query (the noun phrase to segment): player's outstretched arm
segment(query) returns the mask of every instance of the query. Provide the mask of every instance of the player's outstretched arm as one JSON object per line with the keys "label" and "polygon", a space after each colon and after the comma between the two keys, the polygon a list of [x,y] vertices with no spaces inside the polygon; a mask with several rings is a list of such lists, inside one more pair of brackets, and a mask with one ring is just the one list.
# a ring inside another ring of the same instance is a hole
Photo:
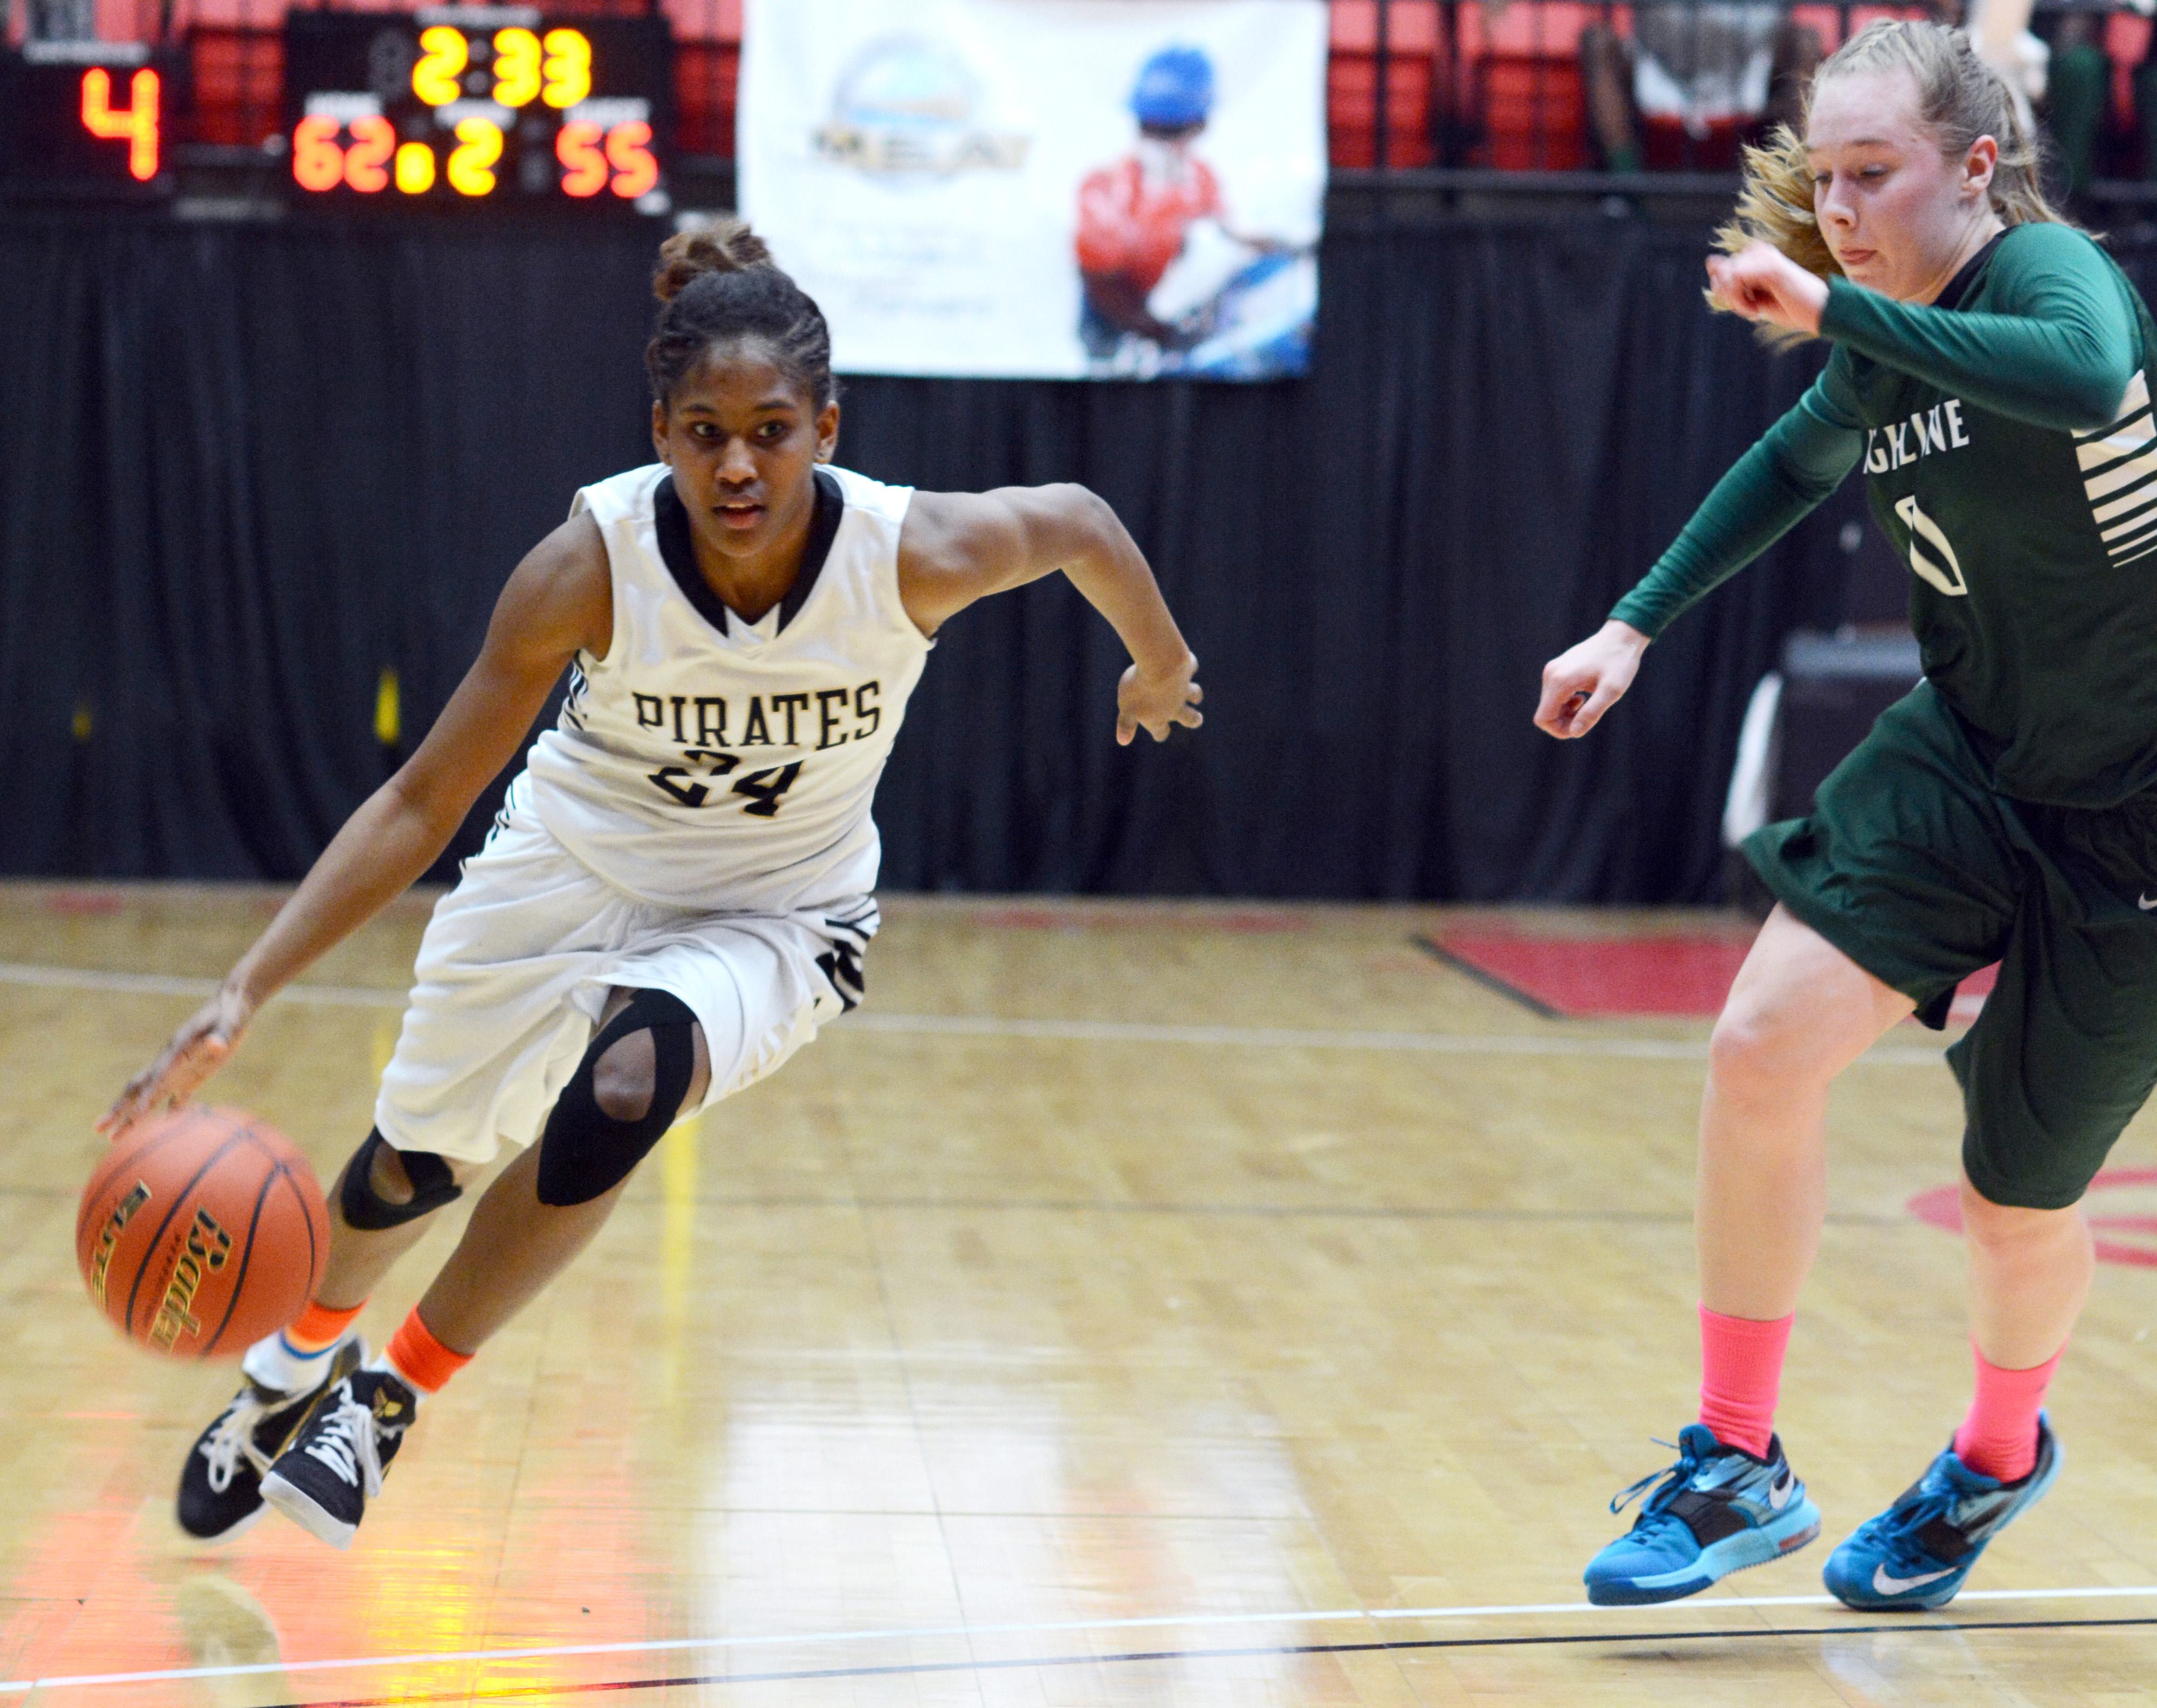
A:
{"label": "player's outstretched arm", "polygon": [[611,638],[610,584],[603,541],[590,517],[580,515],[555,531],[518,565],[497,602],[480,655],[412,757],[351,816],[264,933],[228,974],[217,993],[181,1026],[155,1060],[131,1080],[96,1125],[115,1138],[136,1120],[186,1098],[227,1059],[256,1011],[273,994],[401,893],[438,858],[481,791],[513,755],[567,663],[580,647],[603,656]]}
{"label": "player's outstretched arm", "polygon": [[1197,664],[1170,614],[1145,558],[1107,502],[1082,486],[1000,488],[983,494],[916,493],[899,542],[901,597],[917,626],[931,636],[953,615],[981,598],[1028,583],[1059,568],[1114,628],[1134,661],[1120,683],[1117,740],[1127,745],[1141,727],[1158,742],[1166,739],[1173,725],[1200,726]]}
{"label": "player's outstretched arm", "polygon": [[1764,551],[1837,487],[1858,461],[1864,442],[1831,363],[1829,371],[1727,472],[1649,574],[1617,605],[1603,629],[1546,665],[1535,724],[1561,740],[1585,735],[1630,686],[1645,648],[1673,618]]}
{"label": "player's outstretched arm", "polygon": [[1546,665],[1542,673],[1541,697],[1534,719],[1536,726],[1561,740],[1585,735],[1630,685],[1650,638],[1624,623],[1613,620],[1595,634]]}

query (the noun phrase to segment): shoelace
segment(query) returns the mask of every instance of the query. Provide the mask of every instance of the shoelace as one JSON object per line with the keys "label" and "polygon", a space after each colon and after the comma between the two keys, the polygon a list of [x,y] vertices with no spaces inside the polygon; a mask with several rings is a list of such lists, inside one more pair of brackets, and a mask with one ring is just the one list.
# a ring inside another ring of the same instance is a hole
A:
{"label": "shoelace", "polygon": [[1918,1536],[1936,1520],[1947,1519],[1964,1496],[1950,1489],[1930,1491],[1906,1505],[1899,1503],[1871,1523],[1881,1526],[1876,1538],[1886,1546],[1889,1567],[1897,1575],[1905,1576],[1937,1566],[1954,1562],[1934,1559]]}
{"label": "shoelace", "polygon": [[373,1417],[370,1408],[357,1400],[348,1382],[339,1390],[341,1397],[334,1410],[327,1413],[304,1451],[331,1469],[342,1481],[363,1488],[368,1499],[380,1494],[382,1477]]}
{"label": "shoelace", "polygon": [[241,1454],[245,1453],[258,1474],[267,1469],[266,1461],[251,1443],[254,1430],[269,1407],[254,1399],[250,1392],[238,1396],[215,1428],[202,1443],[199,1449],[208,1462],[208,1483],[212,1492],[221,1494],[228,1490]]}
{"label": "shoelace", "polygon": [[1646,1475],[1619,1493],[1609,1504],[1612,1515],[1619,1515],[1626,1505],[1659,1479],[1666,1479],[1662,1487],[1655,1489],[1643,1504],[1641,1520],[1655,1515],[1662,1505],[1686,1484],[1697,1469],[1700,1462],[1676,1444],[1651,1437],[1652,1443],[1669,1448],[1680,1455],[1675,1464]]}

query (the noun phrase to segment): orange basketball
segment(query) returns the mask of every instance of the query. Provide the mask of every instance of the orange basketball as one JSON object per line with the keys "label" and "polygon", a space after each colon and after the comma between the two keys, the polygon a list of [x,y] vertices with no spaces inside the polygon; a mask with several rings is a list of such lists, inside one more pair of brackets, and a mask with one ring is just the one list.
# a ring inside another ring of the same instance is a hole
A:
{"label": "orange basketball", "polygon": [[285,1136],[254,1115],[235,1109],[191,1105],[135,1126],[111,1147],[84,1190],[75,1234],[79,1263],[93,1301],[131,1338],[150,1350],[179,1357],[239,1356],[254,1341],[297,1319],[323,1277],[330,1228],[325,1201],[311,1167]]}

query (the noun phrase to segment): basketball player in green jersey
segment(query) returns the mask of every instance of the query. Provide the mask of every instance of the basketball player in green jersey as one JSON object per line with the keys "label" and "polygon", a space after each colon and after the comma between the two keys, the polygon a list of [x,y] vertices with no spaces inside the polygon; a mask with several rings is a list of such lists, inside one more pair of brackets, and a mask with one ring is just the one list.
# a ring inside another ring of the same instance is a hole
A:
{"label": "basketball player in green jersey", "polygon": [[1635,1524],[1587,1568],[1594,1602],[1668,1601],[1810,1541],[1821,1521],[1771,1430],[1784,1349],[1824,1222],[1824,1105],[1830,1082],[1886,1030],[1912,1014],[1939,1028],[1959,980],[1999,960],[1998,987],[1949,1059],[1965,1094],[1962,1206],[1969,1253],[1976,1397],[1959,1430],[1912,1486],[1833,1551],[1825,1577],[1843,1602],[1865,1608],[1938,1608],[1954,1596],[1990,1537],[2050,1485],[2062,1461],[2041,1398],[2092,1282],[2092,1241],[2077,1204],[2157,1077],[2157,444],[2147,369],[2157,335],[2138,293],[2097,244],[2048,208],[2006,89],[1958,33],[1897,21],[1867,28],[1821,66],[1803,131],[1751,154],[1739,216],[1709,267],[1714,301],[1787,337],[1820,337],[1834,346],[1823,377],[1734,468],[1602,630],[1547,666],[1537,724],[1561,738],[1583,735],[1628,686],[1649,643],[1678,613],[1754,557],[1861,465],[1876,516],[1907,558],[1925,677],[1820,787],[1811,817],[1763,828],[1744,850],[1777,900],[1716,1026],[1702,1112],[1696,1211],[1703,1359],[1701,1411]]}

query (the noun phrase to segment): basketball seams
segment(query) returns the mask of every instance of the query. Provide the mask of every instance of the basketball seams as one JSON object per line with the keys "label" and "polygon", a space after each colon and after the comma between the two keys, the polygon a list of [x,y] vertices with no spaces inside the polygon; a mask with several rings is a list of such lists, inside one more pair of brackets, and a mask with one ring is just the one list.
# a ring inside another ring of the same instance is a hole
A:
{"label": "basketball seams", "polygon": [[[170,1140],[174,1134],[194,1124],[198,1111],[192,1107],[181,1114],[167,1121],[152,1121],[147,1131],[136,1134],[136,1141],[132,1149],[116,1155],[111,1148],[93,1172],[107,1176],[107,1194],[121,1178],[134,1171],[144,1156]],[[86,1199],[79,1216],[75,1236],[79,1252],[86,1232],[94,1226],[100,1225],[113,1208],[112,1204],[102,1198]]]}
{"label": "basketball seams", "polygon": [[142,1281],[173,1218],[218,1162],[247,1135],[244,1130],[228,1134],[219,1144],[216,1150],[199,1165],[193,1176],[173,1195],[172,1202],[157,1227],[147,1241],[130,1289],[126,1314],[121,1326],[131,1336],[135,1334],[134,1317]]}
{"label": "basketball seams", "polygon": [[[297,1179],[292,1177],[291,1183],[295,1195],[299,1201],[308,1238],[309,1298],[311,1301],[326,1264],[317,1265],[322,1244],[316,1230],[313,1202]],[[283,1172],[291,1179],[291,1171],[286,1168]]]}
{"label": "basketball seams", "polygon": [[[271,1190],[286,1176],[282,1159],[257,1139],[256,1146],[271,1157],[271,1165],[258,1186],[256,1198],[249,1221],[245,1242],[237,1255],[238,1261],[229,1280],[225,1308],[214,1332],[207,1338],[196,1356],[206,1359],[220,1342],[240,1299],[256,1237],[261,1223],[263,1210]],[[255,1138],[250,1131],[234,1135],[237,1138]]]}

